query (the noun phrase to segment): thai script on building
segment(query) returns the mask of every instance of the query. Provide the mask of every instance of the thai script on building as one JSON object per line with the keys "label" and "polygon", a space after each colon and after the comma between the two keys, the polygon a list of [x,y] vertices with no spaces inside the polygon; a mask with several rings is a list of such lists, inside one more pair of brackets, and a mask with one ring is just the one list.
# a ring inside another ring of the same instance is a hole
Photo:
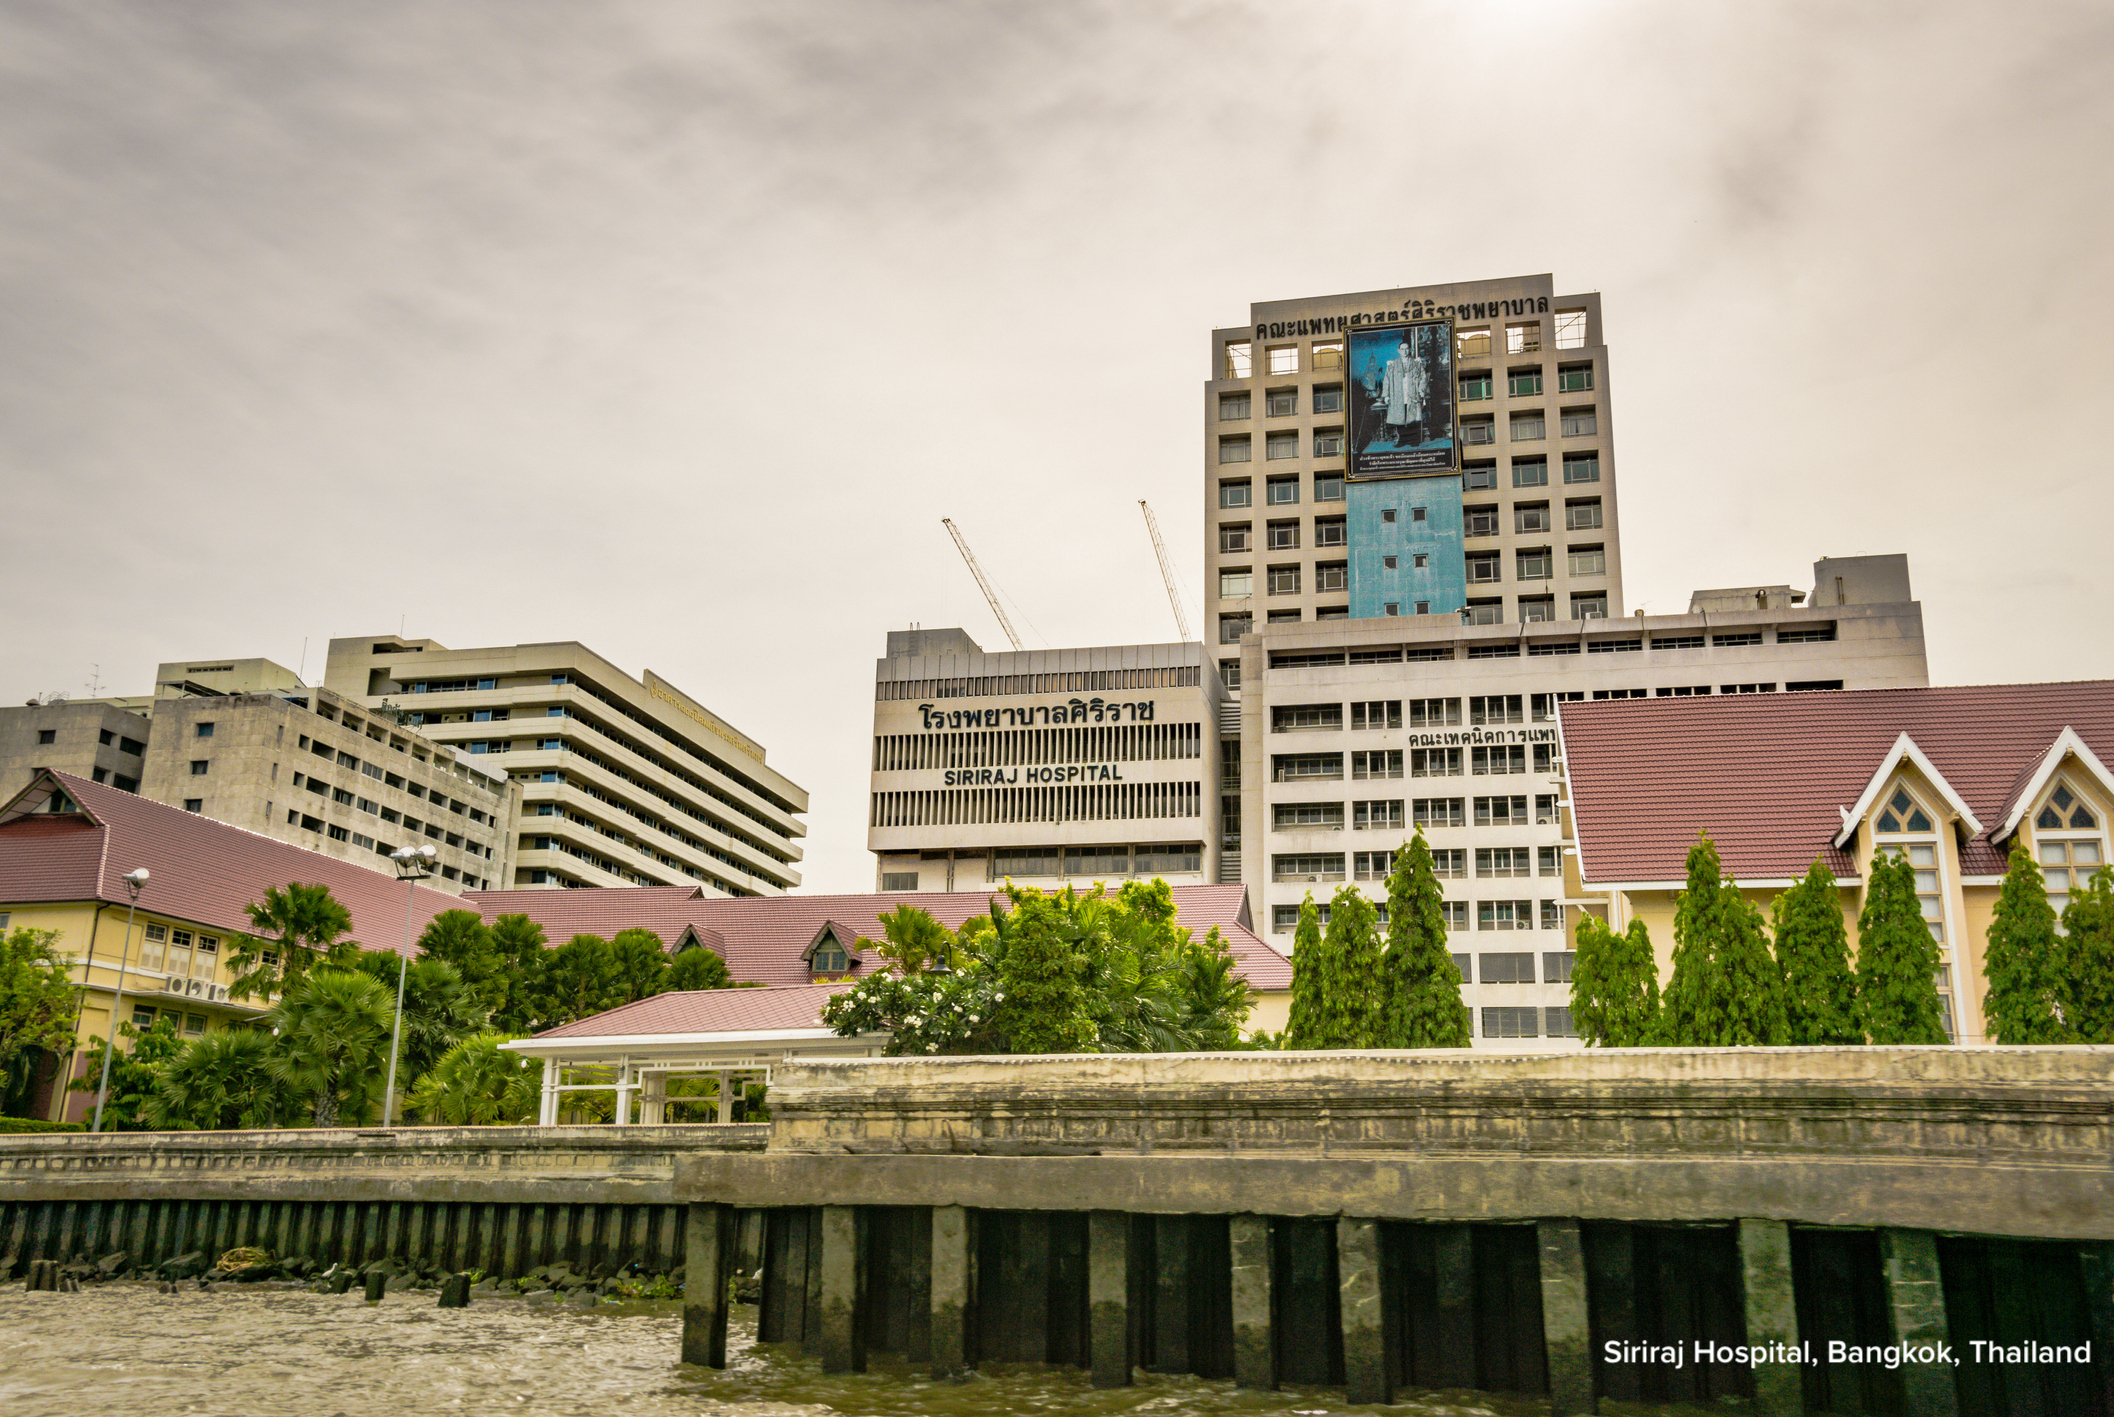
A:
{"label": "thai script on building", "polygon": [[1413,299],[1400,309],[1256,324],[1254,338],[1272,339],[1341,333],[1352,328],[1441,318],[1461,320],[1499,319],[1547,312],[1549,296],[1444,304],[1433,300]]}
{"label": "thai script on building", "polygon": [[1555,728],[1521,729],[1476,728],[1454,732],[1407,733],[1405,740],[1409,745],[1419,747],[1456,746],[1476,746],[1521,743],[1554,743],[1558,737]]}
{"label": "thai script on building", "polygon": [[1118,764],[1084,764],[949,770],[945,772],[943,785],[948,787],[1029,784],[1065,784],[1089,782],[1124,782]]}
{"label": "thai script on building", "polygon": [[764,747],[733,730],[670,686],[649,668],[645,673],[644,683],[651,697],[672,706],[707,730],[731,744],[760,763],[766,761]]}
{"label": "thai script on building", "polygon": [[1074,698],[1061,704],[982,709],[940,710],[931,702],[920,703],[921,727],[927,731],[951,729],[1031,726],[1039,724],[1153,722],[1156,701],[1108,701],[1097,697],[1089,700]]}

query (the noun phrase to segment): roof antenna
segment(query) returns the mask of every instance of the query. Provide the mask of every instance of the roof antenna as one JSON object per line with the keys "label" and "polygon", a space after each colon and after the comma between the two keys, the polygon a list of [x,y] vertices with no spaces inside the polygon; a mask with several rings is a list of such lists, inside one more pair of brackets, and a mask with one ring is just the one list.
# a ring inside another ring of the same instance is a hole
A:
{"label": "roof antenna", "polygon": [[305,671],[305,658],[309,642],[308,637],[304,637],[303,646],[299,667],[297,667],[297,686],[303,682]]}

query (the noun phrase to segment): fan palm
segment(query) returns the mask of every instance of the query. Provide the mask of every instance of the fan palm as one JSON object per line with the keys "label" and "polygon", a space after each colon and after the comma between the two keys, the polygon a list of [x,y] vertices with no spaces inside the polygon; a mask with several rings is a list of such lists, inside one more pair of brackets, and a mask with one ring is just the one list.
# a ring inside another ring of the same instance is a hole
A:
{"label": "fan palm", "polygon": [[291,989],[267,1018],[279,1035],[279,1047],[272,1052],[269,1065],[274,1077],[312,1099],[312,1123],[318,1127],[336,1126],[342,1113],[363,1114],[378,1091],[393,1020],[393,995],[378,982],[362,973],[318,968]]}

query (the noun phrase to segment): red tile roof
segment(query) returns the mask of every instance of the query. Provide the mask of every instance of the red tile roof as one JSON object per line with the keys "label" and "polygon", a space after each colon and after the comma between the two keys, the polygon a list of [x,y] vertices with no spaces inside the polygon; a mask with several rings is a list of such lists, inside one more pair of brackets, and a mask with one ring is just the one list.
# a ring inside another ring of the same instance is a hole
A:
{"label": "red tile roof", "polygon": [[1802,874],[1818,856],[1839,875],[1854,874],[1854,863],[1831,845],[1843,827],[1839,809],[1853,809],[1900,736],[1906,733],[1971,809],[1986,830],[1963,854],[1967,874],[2000,874],[2004,855],[1991,839],[2054,739],[2069,726],[2103,762],[2114,762],[2114,680],[2061,683],[1819,692],[1563,704],[1560,728],[1583,879],[1594,884],[1681,880],[1686,853],[1702,830],[1709,830],[1728,873],[1740,879],[1781,879]]}
{"label": "red tile roof", "polygon": [[[0,821],[0,903],[20,905],[90,900],[124,904],[129,897],[122,876],[142,866],[151,873],[139,899],[139,909],[231,933],[250,929],[244,907],[261,899],[266,888],[296,882],[325,884],[353,916],[352,937],[370,949],[403,950],[407,891],[411,891],[411,934],[414,940],[436,913],[465,907],[465,901],[447,893],[400,883],[391,870],[372,870],[68,774],[49,774],[82,810],[78,814],[17,816]],[[38,779],[8,805],[16,811],[49,792]]]}
{"label": "red tile roof", "polygon": [[820,1012],[829,998],[851,986],[849,981],[765,988],[741,988],[670,993],[654,996],[538,1034],[537,1040],[653,1034],[670,1035],[735,1032],[775,1032],[824,1028]]}

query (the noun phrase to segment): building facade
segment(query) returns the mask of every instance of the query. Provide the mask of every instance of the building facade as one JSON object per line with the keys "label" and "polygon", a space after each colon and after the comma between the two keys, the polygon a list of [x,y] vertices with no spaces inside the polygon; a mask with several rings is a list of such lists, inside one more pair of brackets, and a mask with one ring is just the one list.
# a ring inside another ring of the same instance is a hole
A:
{"label": "building facade", "polygon": [[777,894],[798,886],[807,792],[766,765],[764,747],[649,670],[637,679],[580,644],[568,642],[454,650],[430,640],[371,635],[331,641],[324,684],[373,711],[388,707],[413,729],[491,768],[517,785],[509,886],[697,885],[717,895]]}
{"label": "building facade", "polygon": [[1699,592],[1686,615],[1475,625],[1454,617],[1267,626],[1243,639],[1239,755],[1229,775],[1228,851],[1220,858],[1245,881],[1261,933],[1288,951],[1298,909],[1310,891],[1321,906],[1346,882],[1381,900],[1392,855],[1422,829],[1441,875],[1478,1046],[1573,1047],[1568,1010],[1570,935],[1577,904],[1564,876],[1563,759],[1557,716],[1564,703],[1786,694],[1849,688],[1921,687],[1928,679],[1920,607],[1911,599],[1905,563],[1899,556],[1822,560],[1810,594],[1759,586]]}
{"label": "building facade", "polygon": [[868,839],[883,891],[977,890],[1011,879],[1041,885],[1159,877],[1185,886],[1218,880],[1218,782],[1222,685],[1205,647],[1191,643],[987,654],[960,629],[889,632],[887,655],[877,662]]}
{"label": "building facade", "polygon": [[0,801],[25,787],[39,769],[50,769],[136,792],[140,788],[152,723],[146,715],[100,701],[72,701],[61,698],[0,710]]}

